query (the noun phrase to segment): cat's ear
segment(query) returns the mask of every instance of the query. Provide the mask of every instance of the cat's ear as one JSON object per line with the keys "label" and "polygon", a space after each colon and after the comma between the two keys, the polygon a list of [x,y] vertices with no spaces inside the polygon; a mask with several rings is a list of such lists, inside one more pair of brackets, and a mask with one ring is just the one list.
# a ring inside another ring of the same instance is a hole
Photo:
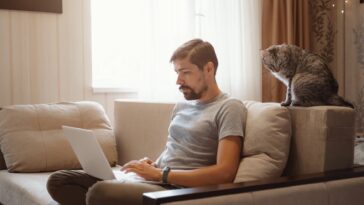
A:
{"label": "cat's ear", "polygon": [[290,53],[292,49],[292,45],[290,44],[283,44],[281,47],[281,52],[282,52],[287,55],[289,55],[289,53]]}
{"label": "cat's ear", "polygon": [[288,45],[285,41],[284,43],[280,45],[283,47],[285,47],[289,45],[289,43]]}

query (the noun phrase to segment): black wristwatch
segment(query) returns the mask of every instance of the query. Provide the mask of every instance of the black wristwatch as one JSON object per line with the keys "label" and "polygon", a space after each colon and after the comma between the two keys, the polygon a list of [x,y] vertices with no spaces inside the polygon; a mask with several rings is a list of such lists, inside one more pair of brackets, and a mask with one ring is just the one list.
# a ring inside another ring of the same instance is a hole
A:
{"label": "black wristwatch", "polygon": [[167,166],[163,168],[162,173],[162,182],[164,183],[168,183],[168,175],[171,170],[170,167]]}

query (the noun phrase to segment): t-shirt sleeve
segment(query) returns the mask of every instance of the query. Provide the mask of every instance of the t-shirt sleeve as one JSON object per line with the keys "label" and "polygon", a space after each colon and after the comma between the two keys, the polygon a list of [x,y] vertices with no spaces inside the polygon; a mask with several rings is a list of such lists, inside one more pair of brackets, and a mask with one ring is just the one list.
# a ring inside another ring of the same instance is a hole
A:
{"label": "t-shirt sleeve", "polygon": [[217,124],[219,136],[219,140],[220,140],[228,136],[239,136],[244,137],[244,126],[246,121],[247,111],[246,107],[244,105],[240,100],[234,99],[228,99],[223,105],[219,111],[217,115]]}
{"label": "t-shirt sleeve", "polygon": [[180,103],[176,103],[174,106],[174,108],[173,108],[170,116],[170,120],[172,120],[173,119],[180,108],[180,106],[181,108]]}

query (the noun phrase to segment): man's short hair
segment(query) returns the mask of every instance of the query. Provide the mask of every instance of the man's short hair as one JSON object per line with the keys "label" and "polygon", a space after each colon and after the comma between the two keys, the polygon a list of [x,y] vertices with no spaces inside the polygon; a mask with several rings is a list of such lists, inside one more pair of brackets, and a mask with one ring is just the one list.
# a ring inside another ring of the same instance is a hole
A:
{"label": "man's short hair", "polygon": [[175,50],[175,51],[170,59],[170,63],[178,59],[183,59],[187,57],[189,58],[190,62],[198,66],[198,68],[202,70],[204,65],[209,62],[211,61],[214,65],[215,69],[215,74],[216,74],[218,63],[217,57],[214,48],[209,42],[201,40],[202,39],[193,39],[183,44]]}

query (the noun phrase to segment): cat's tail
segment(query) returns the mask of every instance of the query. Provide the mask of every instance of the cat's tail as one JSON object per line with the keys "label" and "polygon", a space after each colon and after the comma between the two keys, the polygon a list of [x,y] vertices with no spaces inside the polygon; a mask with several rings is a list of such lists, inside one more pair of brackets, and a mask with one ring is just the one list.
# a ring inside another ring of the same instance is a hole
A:
{"label": "cat's tail", "polygon": [[335,95],[333,96],[329,99],[327,103],[331,105],[339,106],[343,106],[353,108],[354,110],[354,105],[343,98],[337,95]]}

